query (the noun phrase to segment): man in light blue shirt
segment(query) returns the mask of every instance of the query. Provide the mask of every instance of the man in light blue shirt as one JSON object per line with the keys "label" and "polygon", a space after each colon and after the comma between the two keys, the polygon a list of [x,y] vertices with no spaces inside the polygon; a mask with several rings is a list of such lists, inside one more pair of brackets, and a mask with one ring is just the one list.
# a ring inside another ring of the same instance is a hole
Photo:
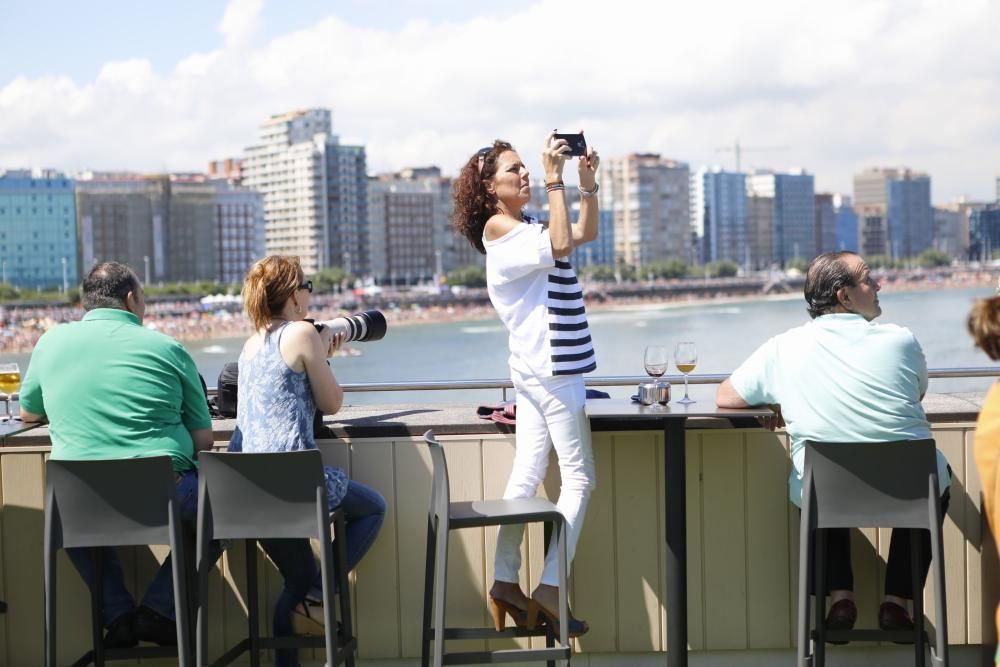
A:
{"label": "man in light blue shirt", "polygon": [[[801,499],[805,440],[836,442],[890,441],[931,438],[930,427],[920,402],[928,387],[926,362],[920,345],[908,329],[890,324],[875,324],[871,322],[882,313],[878,298],[879,285],[860,256],[846,251],[819,255],[810,266],[804,289],[811,321],[770,339],[759,348],[718,388],[717,405],[731,408],[767,404],[774,406],[779,416],[768,427],[784,425],[791,439],[792,471],[789,482],[791,501],[799,506]],[[909,530],[893,530],[888,561],[884,601],[878,614],[881,629],[912,629],[913,625],[905,606],[914,594],[910,575]],[[832,604],[826,621],[830,629],[852,629],[858,613],[853,600],[853,576],[850,565],[850,532],[846,529],[828,530],[829,592]],[[939,451],[937,456],[943,503],[947,503],[950,478],[947,463]],[[929,567],[929,535],[924,531],[921,558],[924,581]]]}

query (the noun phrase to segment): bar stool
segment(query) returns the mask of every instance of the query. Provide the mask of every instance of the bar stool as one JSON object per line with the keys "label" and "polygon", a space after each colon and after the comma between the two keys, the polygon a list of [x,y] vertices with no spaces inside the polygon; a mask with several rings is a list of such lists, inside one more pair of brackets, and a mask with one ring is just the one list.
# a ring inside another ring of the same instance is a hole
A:
{"label": "bar stool", "polygon": [[[429,511],[426,554],[421,666],[430,667],[431,643],[434,647],[433,666],[495,662],[519,662],[545,660],[551,667],[556,659],[569,662],[571,651],[568,641],[568,608],[566,588],[567,558],[565,538],[565,519],[554,504],[542,498],[451,502],[447,464],[443,449],[435,439],[433,431],[429,430],[423,435],[432,459],[432,491]],[[449,530],[535,522],[545,522],[553,527],[551,547],[558,549],[560,627],[558,645],[550,630],[513,628],[497,631],[493,628],[466,628],[444,627]],[[546,635],[547,647],[542,649],[518,649],[445,653],[445,639],[494,639],[504,637],[525,637]]]}
{"label": "bar stool", "polygon": [[[91,664],[102,667],[106,661],[142,658],[176,657],[182,667],[192,665],[186,572],[180,515],[175,499],[175,476],[169,456],[115,460],[72,461],[51,459],[46,462],[46,492],[44,537],[45,639],[47,667],[56,667],[56,549],[94,548],[94,585],[91,590],[91,617],[94,647],[75,662],[74,666]],[[167,543],[171,549],[177,635],[177,647],[159,647],[145,646],[117,649],[104,649],[102,642],[103,579],[100,547],[131,546]]]}
{"label": "bar stool", "polygon": [[[293,452],[259,453],[203,452],[199,454],[200,473],[197,539],[199,591],[197,613],[197,663],[199,667],[207,666],[207,596],[209,575],[214,563],[209,562],[209,543],[218,539],[244,540],[247,568],[248,637],[237,643],[211,665],[228,665],[245,651],[250,653],[251,666],[260,665],[260,649],[325,648],[328,665],[346,664],[352,667],[357,646],[352,630],[344,532],[344,516],[341,510],[329,511],[321,454],[317,449]],[[326,633],[324,637],[260,637],[256,556],[258,539],[262,538],[283,539],[317,539],[322,547],[320,560]],[[337,624],[334,603],[334,575],[337,579],[341,624]],[[331,543],[330,522],[334,523],[334,539]]]}
{"label": "bar stool", "polygon": [[[832,443],[806,442],[801,520],[799,580],[798,667],[824,667],[826,641],[893,641],[914,644],[916,665],[924,666],[924,644],[930,644],[923,622],[922,586],[919,578],[920,537],[915,530],[911,534],[914,631],[890,631],[863,629],[844,631],[826,630],[825,623],[826,559],[825,528],[880,527],[921,529],[930,531],[936,612],[936,636],[931,655],[933,665],[948,667],[947,623],[940,499],[934,439],[904,441],[865,443]],[[808,574],[812,563],[815,569],[815,631],[809,633]],[[810,638],[813,642],[812,655],[808,652]]]}

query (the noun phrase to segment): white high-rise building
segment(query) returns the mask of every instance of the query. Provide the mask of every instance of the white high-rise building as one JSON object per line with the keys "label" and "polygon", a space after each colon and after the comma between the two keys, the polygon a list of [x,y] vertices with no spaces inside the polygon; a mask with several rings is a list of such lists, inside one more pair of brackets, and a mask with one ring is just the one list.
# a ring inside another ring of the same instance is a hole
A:
{"label": "white high-rise building", "polygon": [[257,144],[247,147],[242,165],[243,185],[261,192],[264,204],[266,251],[270,253],[298,255],[307,274],[333,266],[341,266],[354,275],[367,275],[369,271],[369,253],[367,228],[366,159],[364,146],[343,146],[332,132],[331,113],[328,109],[307,109],[272,116],[259,127]]}
{"label": "white high-rise building", "polygon": [[676,258],[690,264],[693,260],[690,211],[689,168],[685,163],[663,158],[658,154],[632,154],[627,157],[612,159],[603,164],[600,194],[602,211],[611,211],[615,259],[636,267],[641,267],[653,262]]}

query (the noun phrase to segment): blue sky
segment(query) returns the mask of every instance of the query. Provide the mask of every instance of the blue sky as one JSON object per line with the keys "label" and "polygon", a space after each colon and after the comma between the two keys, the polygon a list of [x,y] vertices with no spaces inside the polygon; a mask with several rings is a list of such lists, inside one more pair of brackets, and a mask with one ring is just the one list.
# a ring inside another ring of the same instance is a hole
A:
{"label": "blue sky", "polygon": [[[961,195],[993,200],[1000,167],[1000,39],[1000,2],[993,0],[697,0],[510,0],[488,3],[465,0],[173,0],[169,2],[0,0],[0,168],[45,167],[67,170],[202,171],[210,160],[240,155],[267,116],[313,105],[333,109],[334,131],[345,142],[365,145],[370,172],[433,164],[452,175],[475,149],[498,137],[511,140],[536,174],[539,149],[547,130],[583,128],[605,158],[650,151],[698,166],[733,163],[732,154],[718,151],[738,138],[744,147],[743,168],[804,169],[815,174],[817,190],[851,194],[853,174],[872,166],[905,166],[931,174],[933,200],[940,203]],[[779,152],[748,150],[778,146]]]}
{"label": "blue sky", "polygon": [[[163,2],[112,0],[0,0],[0,86],[17,76],[37,77],[64,73],[80,84],[94,79],[105,62],[141,57],[150,60],[155,71],[167,72],[180,60],[195,51],[208,51],[221,45],[222,39],[217,27],[228,4],[221,0],[170,0]],[[413,20],[458,21],[491,14],[490,6],[474,0],[336,0],[290,0],[286,2],[270,2],[263,5],[261,38],[266,40],[313,25],[322,18],[334,15],[355,26],[393,31]],[[530,0],[506,0],[502,8],[504,12],[516,11],[532,4]]]}

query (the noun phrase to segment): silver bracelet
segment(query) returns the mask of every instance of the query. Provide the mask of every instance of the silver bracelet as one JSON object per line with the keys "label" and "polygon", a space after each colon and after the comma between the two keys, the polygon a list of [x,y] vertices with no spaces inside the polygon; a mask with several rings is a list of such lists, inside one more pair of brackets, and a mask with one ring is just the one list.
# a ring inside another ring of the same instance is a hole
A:
{"label": "silver bracelet", "polygon": [[578,188],[583,198],[587,198],[592,197],[598,192],[599,188],[599,183],[595,182],[593,190],[587,190],[582,187],[582,185],[578,185]]}

